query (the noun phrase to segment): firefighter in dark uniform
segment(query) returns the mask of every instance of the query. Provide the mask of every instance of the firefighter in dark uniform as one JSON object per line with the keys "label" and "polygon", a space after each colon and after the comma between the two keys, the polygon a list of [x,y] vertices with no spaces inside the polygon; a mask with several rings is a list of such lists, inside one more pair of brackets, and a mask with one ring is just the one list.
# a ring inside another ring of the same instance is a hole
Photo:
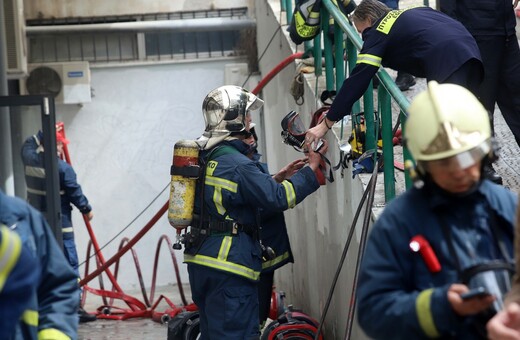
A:
{"label": "firefighter in dark uniform", "polygon": [[[486,321],[503,307],[503,298],[509,287],[514,270],[513,259],[513,238],[518,195],[482,177],[482,167],[485,158],[496,157],[487,111],[472,93],[460,86],[452,84],[438,84],[433,81],[428,83],[427,89],[415,97],[410,105],[405,127],[405,137],[411,154],[416,162],[416,184],[387,205],[370,232],[360,268],[357,296],[359,324],[371,339],[487,339],[485,332]],[[471,289],[483,289],[483,295],[463,296]]]}
{"label": "firefighter in dark uniform", "polygon": [[446,15],[428,7],[417,7],[400,10],[392,10],[377,0],[362,0],[353,13],[354,24],[362,36],[364,42],[355,67],[348,78],[344,82],[334,100],[330,109],[322,122],[307,132],[307,137],[312,142],[325,135],[335,122],[350,114],[354,103],[364,94],[371,80],[381,66],[387,67],[441,83],[454,83],[465,87],[474,93],[482,79],[483,70],[478,47],[473,38],[462,24]]}
{"label": "firefighter in dark uniform", "polygon": [[259,164],[248,157],[250,145],[244,142],[246,113],[261,107],[264,101],[238,86],[222,86],[210,92],[203,101],[203,112],[206,124],[205,132],[197,141],[201,148],[200,160],[204,173],[199,180],[195,201],[195,214],[186,244],[184,261],[187,263],[193,300],[199,308],[200,318],[201,339],[258,339],[260,334],[258,321],[259,315],[257,285],[262,267],[262,257],[269,257],[259,239],[258,221],[262,219],[262,214],[280,212],[293,207],[307,196],[318,189],[319,185],[314,171],[318,169],[321,156],[310,149],[308,155],[309,163],[288,180],[278,183],[267,173],[263,172]]}
{"label": "firefighter in dark uniform", "polygon": [[31,268],[37,276],[37,285],[32,289],[24,290],[25,297],[30,300],[21,317],[15,325],[16,330],[13,337],[2,337],[2,339],[13,340],[68,340],[77,339],[78,316],[77,312],[79,301],[77,296],[78,288],[77,277],[62,252],[42,214],[25,202],[18,198],[7,196],[0,190],[0,223],[8,227],[18,234],[24,247],[30,248],[32,258],[38,263]]}
{"label": "firefighter in dark uniform", "polygon": [[520,146],[520,49],[515,31],[516,21],[514,9],[519,1],[503,0],[440,0],[440,10],[462,23],[474,37],[480,50],[484,69],[484,77],[476,95],[490,114],[492,123],[493,113],[497,104],[518,145]]}
{"label": "firefighter in dark uniform", "polygon": [[[80,275],[78,268],[79,265],[72,222],[72,205],[76,206],[90,221],[93,217],[92,209],[86,196],[84,195],[81,187],[77,181],[77,176],[72,166],[65,161],[59,158],[58,161],[58,166],[60,189],[61,213],[62,230],[64,253],[68,261],[75,271],[79,280]],[[45,174],[44,163],[44,158],[43,135],[40,130],[37,134],[26,139],[22,147],[22,158],[25,168],[25,176],[27,188],[27,199],[30,204],[41,212],[46,212]],[[96,316],[87,313],[82,307],[78,311],[80,318],[80,322],[96,321]],[[57,132],[56,137],[58,153],[62,152],[63,145],[69,142],[62,133]],[[80,290],[77,297],[80,298]]]}
{"label": "firefighter in dark uniform", "polygon": [[16,326],[25,310],[28,306],[31,300],[31,294],[27,293],[35,291],[39,280],[39,263],[27,244],[23,245],[19,235],[12,231],[6,226],[0,223],[0,327],[0,339],[9,339],[13,336]]}

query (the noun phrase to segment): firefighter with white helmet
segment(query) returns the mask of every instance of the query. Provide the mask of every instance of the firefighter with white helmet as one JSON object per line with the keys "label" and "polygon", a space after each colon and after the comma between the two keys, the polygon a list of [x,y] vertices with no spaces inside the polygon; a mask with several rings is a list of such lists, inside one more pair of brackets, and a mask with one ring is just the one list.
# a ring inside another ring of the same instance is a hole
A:
{"label": "firefighter with white helmet", "polygon": [[[504,294],[509,288],[509,278],[512,273],[513,229],[518,198],[516,194],[483,178],[481,173],[484,163],[495,156],[487,112],[473,94],[461,86],[450,84],[438,84],[432,81],[428,83],[427,89],[415,97],[409,108],[409,115],[405,124],[405,136],[406,144],[417,164],[417,184],[389,203],[374,225],[368,240],[360,271],[358,295],[358,315],[360,325],[370,337],[378,339],[426,338],[437,337],[459,339],[486,339],[485,322],[502,307]],[[473,294],[465,294],[476,289],[483,291]]]}
{"label": "firefighter with white helmet", "polygon": [[257,284],[262,266],[262,257],[270,256],[263,251],[258,226],[263,214],[283,211],[293,207],[320,187],[313,170],[319,166],[320,156],[311,150],[308,156],[308,165],[301,169],[288,180],[278,183],[268,174],[262,171],[259,164],[248,157],[251,145],[243,141],[248,137],[246,117],[248,111],[260,108],[264,102],[243,88],[236,86],[221,86],[208,94],[204,100],[202,108],[206,124],[205,132],[197,141],[201,149],[199,160],[202,171],[197,183],[194,214],[189,233],[185,238],[185,262],[187,263],[193,300],[199,308],[200,318],[201,339],[258,339],[260,334],[258,322],[258,301]]}

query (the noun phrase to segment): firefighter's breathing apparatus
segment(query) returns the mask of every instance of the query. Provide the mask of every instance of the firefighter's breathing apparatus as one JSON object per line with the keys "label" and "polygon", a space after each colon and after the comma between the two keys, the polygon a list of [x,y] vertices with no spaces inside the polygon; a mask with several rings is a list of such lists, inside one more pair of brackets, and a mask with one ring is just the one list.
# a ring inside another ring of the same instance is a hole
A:
{"label": "firefighter's breathing apparatus", "polygon": [[199,146],[195,141],[189,140],[181,140],[175,143],[173,151],[173,159],[170,173],[171,177],[170,191],[168,211],[168,218],[169,222],[176,230],[176,241],[173,245],[174,250],[181,250],[181,231],[191,225],[194,208],[197,179],[199,178],[201,169],[198,163],[199,151]]}

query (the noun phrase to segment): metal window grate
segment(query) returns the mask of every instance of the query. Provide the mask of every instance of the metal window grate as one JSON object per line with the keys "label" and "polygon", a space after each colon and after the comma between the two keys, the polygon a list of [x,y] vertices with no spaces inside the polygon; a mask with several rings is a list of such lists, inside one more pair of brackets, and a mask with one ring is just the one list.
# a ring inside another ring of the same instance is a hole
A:
{"label": "metal window grate", "polygon": [[[28,35],[29,54],[28,59],[30,63],[60,62],[75,61],[88,61],[93,64],[98,63],[122,62],[209,58],[242,55],[244,51],[238,51],[241,30],[231,30],[227,31],[214,31],[180,32],[170,31],[148,32],[87,32],[80,34],[65,31],[61,33]],[[234,8],[209,11],[162,13],[115,17],[111,16],[91,18],[65,18],[39,19],[26,21],[28,26],[53,26],[148,21],[213,18],[227,17],[232,18],[247,18],[247,8]],[[139,57],[139,43],[144,40],[142,48],[145,52],[144,56]],[[140,35],[144,35],[144,39],[139,39]]]}

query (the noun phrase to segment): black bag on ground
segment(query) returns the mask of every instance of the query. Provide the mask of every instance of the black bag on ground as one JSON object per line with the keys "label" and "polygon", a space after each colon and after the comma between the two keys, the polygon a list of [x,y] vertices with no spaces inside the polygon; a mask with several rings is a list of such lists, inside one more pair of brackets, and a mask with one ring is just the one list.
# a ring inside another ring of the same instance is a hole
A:
{"label": "black bag on ground", "polygon": [[200,328],[199,311],[193,311],[191,312],[182,312],[178,314],[168,322],[168,329],[167,340],[196,340],[200,332]]}

